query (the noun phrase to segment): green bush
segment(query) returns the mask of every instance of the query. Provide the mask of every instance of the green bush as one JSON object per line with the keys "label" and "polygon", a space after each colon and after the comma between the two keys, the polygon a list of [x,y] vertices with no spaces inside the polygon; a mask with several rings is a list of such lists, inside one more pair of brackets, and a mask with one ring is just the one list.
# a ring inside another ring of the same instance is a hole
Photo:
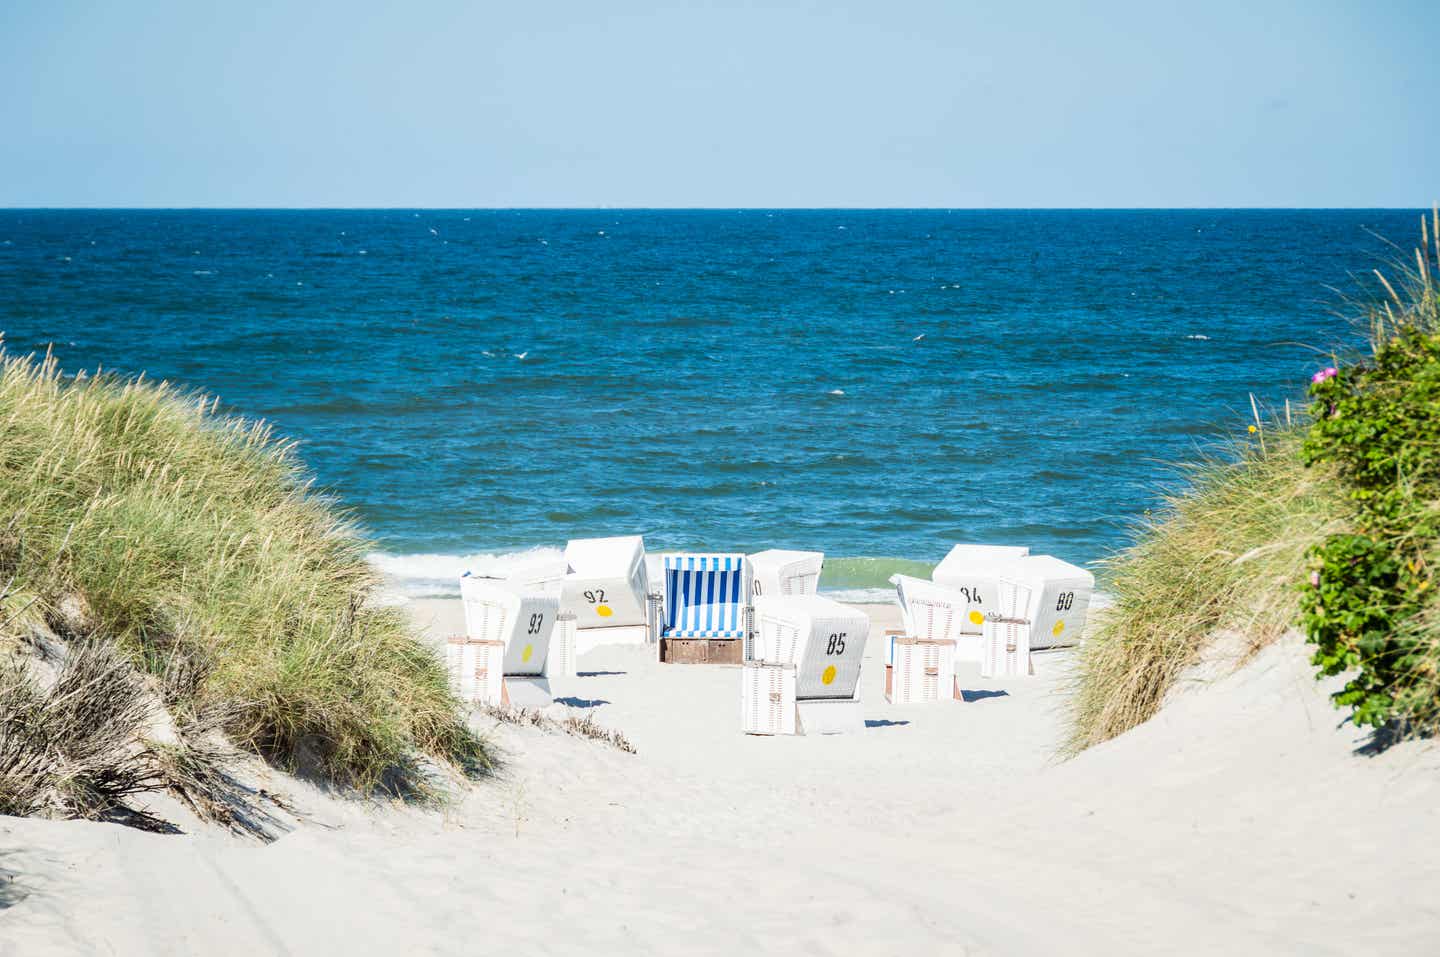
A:
{"label": "green bush", "polygon": [[1301,450],[1306,462],[1331,464],[1358,508],[1355,533],[1332,535],[1310,552],[1310,577],[1302,589],[1303,622],[1322,676],[1354,672],[1334,701],[1351,710],[1356,723],[1378,727],[1397,721],[1432,728],[1440,715],[1440,643],[1432,626],[1436,542],[1440,532],[1440,336],[1435,327],[1435,292],[1423,253],[1407,287],[1408,301],[1391,291],[1396,307],[1384,309],[1385,322],[1377,322],[1373,360],[1318,373],[1311,386],[1313,422]]}

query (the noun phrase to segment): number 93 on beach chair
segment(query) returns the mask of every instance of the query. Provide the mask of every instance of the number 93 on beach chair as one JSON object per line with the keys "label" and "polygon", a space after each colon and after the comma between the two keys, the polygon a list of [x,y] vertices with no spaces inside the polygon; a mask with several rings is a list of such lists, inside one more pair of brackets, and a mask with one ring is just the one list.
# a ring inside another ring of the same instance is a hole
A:
{"label": "number 93 on beach chair", "polygon": [[870,622],[864,613],[819,595],[763,596],[755,600],[755,661],[745,663],[742,673],[742,726],[750,734],[827,734],[863,730],[864,722],[859,693],[861,665]]}
{"label": "number 93 on beach chair", "polygon": [[549,646],[559,608],[558,596],[528,589],[512,581],[466,575],[460,581],[466,628],[465,637],[448,639],[447,662],[456,691],[466,700],[484,704],[523,707],[545,707],[552,702],[548,676]]}

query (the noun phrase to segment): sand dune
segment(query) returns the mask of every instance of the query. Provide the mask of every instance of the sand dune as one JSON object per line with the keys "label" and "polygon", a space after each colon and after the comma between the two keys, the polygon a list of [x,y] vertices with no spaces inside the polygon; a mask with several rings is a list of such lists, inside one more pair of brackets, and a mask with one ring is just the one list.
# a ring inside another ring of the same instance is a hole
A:
{"label": "sand dune", "polygon": [[[625,732],[638,754],[563,735],[505,725],[492,730],[508,759],[504,770],[443,815],[409,808],[370,809],[291,784],[293,801],[313,819],[267,848],[208,833],[165,838],[101,824],[0,819],[0,866],[14,874],[11,906],[0,911],[0,954],[381,953],[659,954],[1144,953],[1433,953],[1440,930],[1440,754],[1413,743],[1367,758],[1310,676],[1303,645],[1287,640],[1238,671],[1191,684],[1152,723],[1066,763],[1056,762],[1067,652],[1040,655],[1033,680],[964,682],[972,701],[902,709],[884,702],[873,641],[862,680],[868,730],[853,736],[761,739],[739,734],[737,668],[660,666],[645,648],[602,648],[581,658],[582,676],[556,685],[561,705]],[[455,603],[420,603],[416,612],[435,636],[454,626]],[[872,608],[878,628],[894,620],[889,608]]]}

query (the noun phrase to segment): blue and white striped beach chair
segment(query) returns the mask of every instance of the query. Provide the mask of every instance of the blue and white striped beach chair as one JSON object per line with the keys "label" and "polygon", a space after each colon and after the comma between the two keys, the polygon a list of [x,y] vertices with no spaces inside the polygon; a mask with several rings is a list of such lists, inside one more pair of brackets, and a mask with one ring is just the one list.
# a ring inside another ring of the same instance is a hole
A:
{"label": "blue and white striped beach chair", "polygon": [[664,612],[662,624],[662,638],[743,639],[747,637],[747,612],[750,601],[747,562],[744,554],[681,554],[664,556]]}

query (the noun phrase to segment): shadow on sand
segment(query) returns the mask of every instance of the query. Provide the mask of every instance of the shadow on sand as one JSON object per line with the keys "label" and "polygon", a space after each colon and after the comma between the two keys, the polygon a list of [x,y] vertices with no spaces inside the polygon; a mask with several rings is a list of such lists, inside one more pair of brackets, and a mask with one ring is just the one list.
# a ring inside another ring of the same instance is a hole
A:
{"label": "shadow on sand", "polygon": [[571,696],[569,697],[558,697],[553,700],[557,703],[563,704],[569,707],[584,709],[594,708],[612,703],[606,699],[590,699]]}
{"label": "shadow on sand", "polygon": [[0,912],[21,902],[28,896],[28,891],[16,881],[17,874],[0,864]]}

